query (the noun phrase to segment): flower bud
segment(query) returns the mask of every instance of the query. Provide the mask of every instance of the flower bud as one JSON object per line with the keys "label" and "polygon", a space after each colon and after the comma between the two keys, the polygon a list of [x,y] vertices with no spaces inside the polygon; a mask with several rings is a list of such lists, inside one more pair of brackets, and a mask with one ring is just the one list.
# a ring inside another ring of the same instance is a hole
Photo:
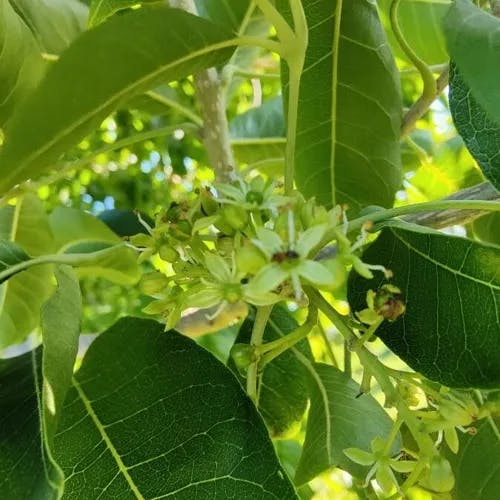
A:
{"label": "flower bud", "polygon": [[179,259],[179,255],[177,251],[171,246],[167,244],[162,244],[159,249],[158,252],[161,259],[166,262],[174,262],[178,260]]}
{"label": "flower bud", "polygon": [[145,273],[141,278],[139,284],[139,289],[143,294],[148,295],[153,295],[158,293],[165,289],[168,284],[169,280],[163,273],[155,271],[156,272]]}
{"label": "flower bud", "polygon": [[200,190],[200,199],[201,207],[202,211],[205,216],[210,216],[215,214],[218,210],[219,206],[217,202],[214,198],[209,188]]}
{"label": "flower bud", "polygon": [[223,221],[236,231],[241,231],[248,225],[249,219],[248,213],[240,207],[235,205],[226,205],[221,209],[221,214]]}
{"label": "flower bud", "polygon": [[373,308],[379,315],[392,322],[404,314],[406,307],[402,297],[401,290],[393,285],[385,284],[377,290],[373,300]]}
{"label": "flower bud", "polygon": [[257,361],[256,353],[255,352],[255,348],[248,344],[238,343],[233,345],[230,351],[230,356],[233,360],[239,372],[243,376],[245,376],[247,368],[253,363]]}

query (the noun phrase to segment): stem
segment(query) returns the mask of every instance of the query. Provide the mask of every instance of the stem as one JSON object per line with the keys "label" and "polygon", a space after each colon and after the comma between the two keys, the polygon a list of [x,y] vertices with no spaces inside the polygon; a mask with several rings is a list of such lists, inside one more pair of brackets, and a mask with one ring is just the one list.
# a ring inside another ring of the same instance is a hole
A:
{"label": "stem", "polygon": [[433,97],[422,95],[410,108],[403,118],[401,128],[401,136],[403,137],[409,134],[415,127],[417,120],[422,117],[439,94],[441,94],[448,84],[449,74],[449,70],[447,67],[439,76],[436,81],[436,93]]}
{"label": "stem", "polygon": [[393,443],[396,438],[400,428],[403,422],[403,419],[399,416],[394,423],[390,433],[388,437],[387,438],[384,450],[384,455],[387,456],[389,455],[391,448]]}
{"label": "stem", "polygon": [[405,54],[419,71],[422,78],[424,87],[422,97],[427,100],[433,101],[437,95],[437,86],[432,72],[424,61],[420,59],[407,42],[399,25],[398,12],[399,5],[401,0],[393,0],[390,7],[390,19],[393,32],[401,48]]}
{"label": "stem", "polygon": [[[444,211],[438,211],[408,215],[404,219],[405,221],[439,229],[457,224],[462,225],[468,223],[481,216],[485,215],[485,212],[480,210],[446,210]],[[500,202],[500,193],[488,182],[484,182],[477,185],[461,190],[444,199],[451,200],[469,199],[497,201]]]}
{"label": "stem", "polygon": [[351,351],[355,352],[361,348],[365,343],[371,339],[375,332],[385,319],[381,316],[378,321],[370,326],[363,334],[361,337],[357,338],[355,342],[351,346]]}
{"label": "stem", "polygon": [[[194,74],[194,80],[197,97],[200,105],[203,122],[203,142],[207,152],[210,165],[214,171],[216,182],[228,182],[234,170],[234,158],[230,143],[229,128],[226,113],[226,102],[224,89],[217,70],[213,68],[209,68]],[[171,5],[179,7],[186,11],[196,15],[197,9],[194,0],[171,0]]]}
{"label": "stem", "polygon": [[332,348],[326,332],[323,326],[320,321],[318,321],[317,326],[324,343],[328,356],[333,366],[337,368],[339,367],[337,360]]}
{"label": "stem", "polygon": [[[403,418],[419,447],[424,457],[431,457],[436,453],[432,439],[425,433],[420,430],[421,426],[419,421],[415,415],[410,410],[392,383],[384,365],[369,351],[363,346],[357,353],[360,361],[364,368],[368,370],[375,377],[386,397],[386,400],[395,405],[398,411],[398,415]],[[308,288],[307,291],[310,301],[315,303],[319,310],[321,310],[337,328],[348,344],[357,338],[349,326],[346,318],[337,312],[324,298],[318,291],[312,288]]]}
{"label": "stem", "polygon": [[348,341],[344,340],[343,349],[344,372],[344,373],[350,377],[352,376],[352,356],[351,351],[349,346],[350,344]]}
{"label": "stem", "polygon": [[285,155],[285,164],[284,183],[285,195],[289,195],[292,193],[294,184],[295,158],[295,150],[298,119],[298,112],[300,88],[300,77],[303,68],[304,60],[303,58],[299,60],[288,62],[289,68],[289,88],[288,101],[287,124],[287,137]]}
{"label": "stem", "polygon": [[[339,55],[339,51],[340,41],[343,0],[337,0],[334,13],[334,26],[333,49],[332,87],[332,98],[331,102],[332,112],[336,114],[338,104],[337,100],[338,92]],[[337,120],[333,119],[331,123],[331,144],[329,168],[330,172],[330,185],[332,206],[336,207],[336,180],[335,176],[336,160],[337,130]]]}
{"label": "stem", "polygon": [[301,76],[303,70],[308,42],[308,32],[307,19],[301,2],[297,0],[290,0],[290,4],[295,27],[295,33],[291,44],[289,56],[286,59],[289,68],[287,124],[287,138],[285,156],[285,172],[284,174],[285,194],[291,194],[293,190],[295,166],[295,152],[297,131]]}
{"label": "stem", "polygon": [[358,231],[367,222],[375,223],[403,215],[421,212],[427,212],[437,210],[445,210],[454,209],[465,210],[500,211],[500,203],[496,201],[474,200],[441,200],[416,204],[412,204],[394,208],[381,210],[355,219],[348,223],[348,232]]}
{"label": "stem", "polygon": [[259,365],[260,370],[271,361],[293,346],[308,335],[312,329],[317,323],[317,308],[313,305],[311,305],[306,321],[294,331],[286,336],[271,342],[262,345],[256,349],[258,354],[262,355]]}
{"label": "stem", "polygon": [[36,265],[49,264],[65,264],[76,267],[82,265],[86,265],[91,264],[97,261],[101,258],[113,254],[117,250],[128,246],[124,243],[121,243],[108,248],[94,252],[87,253],[59,254],[46,255],[30,259],[11,266],[1,272],[0,273],[0,283],[8,279],[14,275],[31,267]]}
{"label": "stem", "polygon": [[277,9],[273,6],[269,0],[254,0],[255,3],[269,21],[275,27],[277,35],[281,42],[285,44],[292,44],[295,37],[295,35],[292,29]]}
{"label": "stem", "polygon": [[[262,345],[266,325],[268,321],[273,305],[265,306],[257,307],[256,315],[252,331],[250,344],[255,347]],[[247,393],[257,406],[258,403],[258,390],[257,386],[258,366],[258,362],[254,362],[248,367],[247,374],[247,385],[246,383]]]}

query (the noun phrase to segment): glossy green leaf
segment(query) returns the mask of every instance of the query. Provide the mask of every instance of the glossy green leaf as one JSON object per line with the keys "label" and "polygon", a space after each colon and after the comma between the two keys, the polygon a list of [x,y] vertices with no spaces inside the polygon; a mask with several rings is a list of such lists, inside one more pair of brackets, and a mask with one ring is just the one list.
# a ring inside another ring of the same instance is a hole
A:
{"label": "glossy green leaf", "polygon": [[[287,431],[294,430],[302,418],[307,407],[309,392],[307,371],[291,350],[287,350],[265,366],[263,374],[259,398],[259,410],[264,418],[272,436],[276,437],[286,435]],[[269,342],[280,338],[294,331],[299,325],[286,309],[276,306],[273,310],[264,333],[264,341]],[[247,319],[243,324],[234,343],[249,343],[253,326],[253,319]],[[312,354],[307,340],[303,340],[296,345],[296,349],[308,359],[312,361]],[[238,373],[231,359],[228,364],[243,384],[244,380]]]}
{"label": "glossy green leaf", "polygon": [[[0,349],[12,344],[22,342],[26,337],[39,323],[40,306],[48,297],[52,290],[51,278],[52,270],[51,265],[35,266],[14,276],[0,286]],[[16,207],[9,206],[0,209],[0,239],[12,242],[21,247],[27,255],[33,257],[53,253],[54,243],[47,217],[42,204],[35,195],[27,194],[23,198],[19,198]]]}
{"label": "glossy green leaf", "polygon": [[[41,312],[41,326],[43,345],[42,378],[43,382],[42,397],[42,426],[45,446],[49,460],[53,462],[52,453],[52,447],[54,438],[60,418],[65,397],[70,386],[77,353],[81,319],[82,299],[78,280],[72,268],[68,266],[58,266],[55,270],[57,285],[56,291],[42,307]],[[54,466],[58,473],[57,481],[63,482],[63,476],[58,467]]]}
{"label": "glossy green leaf", "polygon": [[444,28],[450,57],[458,67],[460,73],[478,104],[484,109],[495,123],[500,124],[500,101],[498,97],[498,88],[500,60],[500,52],[498,48],[500,44],[500,19],[480,9],[468,0],[456,0],[451,6],[445,19]]}
{"label": "glossy green leaf", "polygon": [[[442,22],[449,6],[441,1],[402,0],[398,10],[398,18],[400,27],[405,39],[417,56],[430,65],[446,63],[448,59],[446,44],[443,31]],[[389,17],[390,7],[393,0],[377,0],[380,15],[393,51],[400,58],[411,64],[394,36]]]}
{"label": "glossy green leaf", "polygon": [[[310,375],[311,393],[311,401],[304,445],[294,481],[298,485],[304,484],[331,467],[340,467],[356,477],[364,478],[369,469],[351,461],[342,451],[352,447],[370,451],[370,443],[376,437],[386,438],[393,427],[393,422],[377,401],[369,393],[359,397],[359,385],[353,380],[335,367],[319,363],[306,363]],[[398,437],[393,444],[392,450],[396,455],[401,445]]]}
{"label": "glossy green leaf", "polygon": [[59,499],[64,487],[64,475],[53,457],[53,440],[65,396],[70,385],[78,346],[79,327],[81,310],[81,299],[78,281],[69,267],[56,268],[58,288],[53,296],[42,306],[41,325],[44,345],[43,349],[38,349],[13,359],[0,360],[0,497],[8,499]]}
{"label": "glossy green leaf", "polygon": [[[3,271],[14,265],[18,264],[22,262],[30,260],[31,258],[20,246],[16,244],[11,241],[4,239],[0,239],[0,271]],[[0,279],[0,284],[6,280],[4,279]]]}
{"label": "glossy green leaf", "polygon": [[229,124],[231,142],[235,156],[240,163],[251,164],[264,161],[268,163],[273,162],[282,165],[284,160],[284,152],[286,140],[282,101],[281,97],[276,97],[267,101],[257,108],[253,108],[235,117]]}
{"label": "glossy green leaf", "polygon": [[173,331],[164,332],[164,326],[153,321],[128,318],[119,321],[116,325],[96,339],[87,352],[68,396],[56,441],[56,457],[66,473],[66,498],[94,498],[99,495],[109,498],[173,498],[177,499],[214,498],[295,498],[294,490],[278,462],[265,426],[251,402],[229,370],[206,351],[187,338]]}
{"label": "glossy green leaf", "polygon": [[29,95],[37,85],[45,70],[45,64],[36,41],[31,32],[12,7],[9,1],[1,1],[0,6],[0,45],[1,49],[0,66],[0,128],[3,128],[13,111],[25,97]]}
{"label": "glossy green leaf", "polygon": [[488,420],[482,420],[475,426],[478,432],[475,436],[459,433],[460,448],[457,454],[447,453],[446,457],[451,464],[456,479],[453,500],[497,500],[500,489],[500,470],[499,466],[500,448],[500,435],[498,430],[500,422],[498,418],[495,424],[497,428],[496,433]]}
{"label": "glossy green leaf", "polygon": [[84,30],[88,13],[87,7],[77,0],[11,0],[11,3],[22,18],[33,34],[39,45],[41,51],[50,55],[55,55],[59,54],[68,47],[73,40]]}
{"label": "glossy green leaf", "polygon": [[176,9],[151,8],[137,10],[115,17],[78,37],[53,66],[37,89],[16,113],[5,132],[5,143],[0,155],[0,190],[5,190],[22,181],[36,176],[47,170],[57,158],[94,129],[107,114],[132,97],[164,82],[186,76],[203,68],[220,64],[231,55],[231,34],[208,21]]}
{"label": "glossy green leaf", "polygon": [[235,33],[239,30],[251,3],[251,0],[195,0],[196,7],[199,15],[213,22],[225,27],[229,28]]}
{"label": "glossy green leaf", "polygon": [[490,117],[487,111],[475,99],[471,90],[465,82],[455,64],[450,64],[450,79],[449,96],[450,108],[455,126],[462,137],[468,149],[480,167],[485,176],[499,191],[500,189],[500,120],[496,123]]}
{"label": "glossy green leaf", "polygon": [[[136,213],[131,210],[125,210],[113,209],[111,210],[106,210],[98,215],[98,219],[105,223],[112,231],[120,237],[132,236],[139,233],[148,234],[146,227],[141,223]],[[154,221],[146,214],[141,214],[141,218],[152,227],[154,226]]]}
{"label": "glossy green leaf", "polygon": [[500,246],[500,213],[492,213],[479,218],[472,223],[472,231],[475,237],[484,242],[496,244],[496,245]]}
{"label": "glossy green leaf", "polygon": [[41,349],[10,359],[0,359],[0,497],[4,499],[19,499],[34,500],[55,498],[56,487],[51,487],[43,465],[37,392],[35,388],[34,366],[41,367]]}
{"label": "glossy green leaf", "polygon": [[[120,237],[98,219],[89,214],[77,209],[58,207],[48,217],[58,253],[83,253],[92,252],[116,245],[122,242]],[[79,267],[78,272],[79,276],[100,276],[120,284],[135,284],[140,276],[140,270],[137,261],[137,253],[132,249],[124,247],[112,254],[108,254],[101,259],[90,264]]]}
{"label": "glossy green leaf", "polygon": [[[367,205],[391,206],[401,181],[401,172],[399,143],[402,108],[398,73],[374,4],[370,0],[342,1],[340,30],[335,30],[336,3],[309,0],[303,3],[309,27],[309,42],[301,81],[298,108],[298,129],[296,141],[295,177],[297,186],[306,197],[315,196],[322,203],[331,204],[333,184],[336,190],[338,203],[348,203],[352,213]],[[289,20],[288,1],[280,0],[279,4]],[[284,83],[286,92],[287,76],[285,71]]]}
{"label": "glossy green leaf", "polygon": [[[392,271],[394,276],[391,282],[402,290],[407,309],[405,314],[393,323],[385,322],[377,329],[377,334],[389,348],[414,369],[430,379],[452,387],[498,387],[500,383],[500,325],[498,321],[498,306],[500,295],[500,248],[461,238],[453,237],[417,226],[400,224],[384,229],[378,238],[363,255],[363,261],[383,265]],[[348,284],[348,298],[353,311],[360,311],[366,307],[366,292],[370,289],[376,289],[385,281],[379,272],[373,280],[367,280],[352,272]]]}
{"label": "glossy green leaf", "polygon": [[123,10],[139,5],[146,5],[152,3],[159,3],[163,0],[92,0],[89,9],[88,22],[88,26],[92,27],[102,22],[117,12]]}

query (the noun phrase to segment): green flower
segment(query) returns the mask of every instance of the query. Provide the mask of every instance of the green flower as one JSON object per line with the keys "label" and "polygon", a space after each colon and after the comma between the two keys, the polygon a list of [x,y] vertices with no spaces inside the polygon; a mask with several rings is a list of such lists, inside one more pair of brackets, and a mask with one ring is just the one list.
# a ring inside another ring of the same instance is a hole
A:
{"label": "green flower", "polygon": [[387,454],[386,444],[384,440],[377,436],[371,443],[371,453],[357,448],[348,448],[343,450],[344,454],[351,460],[356,463],[365,466],[372,466],[365,477],[365,485],[368,485],[369,481],[375,476],[378,484],[385,494],[390,494],[395,487],[399,492],[399,484],[393,471],[401,473],[410,473],[415,467],[418,462],[410,460],[398,460],[398,458],[390,458]]}
{"label": "green flower", "polygon": [[285,281],[289,280],[292,284],[296,300],[300,300],[302,296],[301,281],[321,288],[328,287],[334,282],[335,278],[329,269],[321,263],[313,260],[311,255],[312,251],[321,241],[327,229],[327,224],[321,224],[312,227],[301,233],[296,241],[292,241],[287,244],[273,231],[263,228],[257,228],[257,239],[252,240],[253,244],[259,248],[268,258],[269,264],[262,268],[251,280],[248,286],[254,294],[259,295],[273,290]]}
{"label": "green flower", "polygon": [[259,306],[272,304],[279,301],[281,297],[269,291],[262,293],[256,293],[243,281],[244,275],[238,271],[234,263],[230,266],[227,261],[218,255],[207,252],[204,256],[205,265],[208,272],[208,278],[202,278],[200,284],[193,287],[186,292],[185,297],[186,302],[192,307],[207,308],[220,304],[220,307],[216,314],[223,310],[227,305],[242,301]]}
{"label": "green flower", "polygon": [[216,184],[215,187],[220,196],[217,200],[221,203],[232,204],[237,205],[245,210],[269,210],[275,213],[278,207],[291,203],[292,199],[282,195],[275,194],[275,183],[266,183],[262,177],[258,176],[247,183],[240,179],[236,180],[239,186],[232,184]]}

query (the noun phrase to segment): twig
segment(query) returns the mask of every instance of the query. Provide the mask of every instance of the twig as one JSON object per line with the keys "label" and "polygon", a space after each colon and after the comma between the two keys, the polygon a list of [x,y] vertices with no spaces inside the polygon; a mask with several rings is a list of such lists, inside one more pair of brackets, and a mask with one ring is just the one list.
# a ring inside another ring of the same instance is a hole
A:
{"label": "twig", "polygon": [[436,81],[436,93],[433,97],[429,96],[423,95],[415,102],[404,116],[402,121],[401,130],[401,137],[404,137],[410,133],[415,127],[416,123],[427,111],[436,98],[441,94],[448,84],[449,74],[449,68],[447,67],[439,76]]}
{"label": "twig", "polygon": [[[403,217],[404,221],[437,229],[440,229],[454,225],[461,225],[466,224],[488,213],[480,210],[463,210],[452,209],[411,214]],[[463,189],[448,197],[444,198],[446,200],[473,200],[500,201],[500,194],[488,181],[468,188]]]}
{"label": "twig", "polygon": [[[194,82],[203,120],[203,142],[206,149],[211,167],[215,174],[216,181],[223,182],[229,181],[234,168],[234,159],[230,143],[228,123],[226,113],[225,95],[222,83],[216,68],[210,68],[194,74]],[[170,0],[170,5],[184,10],[193,14],[198,14],[194,0]]]}

